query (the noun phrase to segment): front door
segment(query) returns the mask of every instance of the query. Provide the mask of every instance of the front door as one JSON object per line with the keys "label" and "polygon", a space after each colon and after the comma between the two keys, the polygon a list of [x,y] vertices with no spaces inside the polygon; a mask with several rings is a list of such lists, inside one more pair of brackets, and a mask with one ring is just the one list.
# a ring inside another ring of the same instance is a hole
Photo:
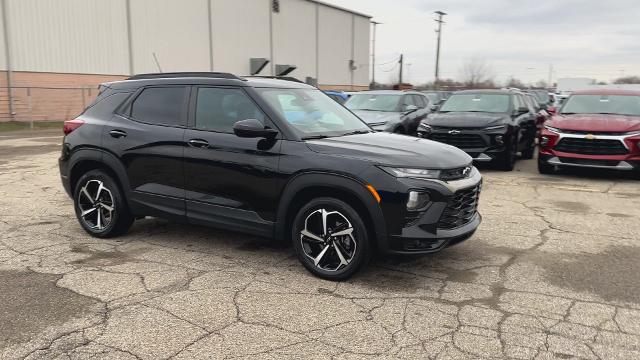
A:
{"label": "front door", "polygon": [[216,87],[200,86],[194,88],[191,103],[190,128],[186,131],[185,170],[187,215],[190,222],[264,235],[272,235],[276,209],[282,181],[277,172],[281,141],[279,135],[273,140],[257,138],[240,138],[233,133],[233,125],[239,120],[256,119],[273,128],[273,124],[269,120],[242,88],[234,87]]}

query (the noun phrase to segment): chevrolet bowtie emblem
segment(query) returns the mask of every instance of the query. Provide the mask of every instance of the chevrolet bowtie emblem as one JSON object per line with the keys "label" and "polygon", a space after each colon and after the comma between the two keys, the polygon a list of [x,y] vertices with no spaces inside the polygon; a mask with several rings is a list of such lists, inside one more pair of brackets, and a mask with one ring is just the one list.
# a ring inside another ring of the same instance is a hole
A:
{"label": "chevrolet bowtie emblem", "polygon": [[596,136],[592,134],[588,134],[583,138],[587,139],[592,140],[596,139]]}
{"label": "chevrolet bowtie emblem", "polygon": [[462,133],[458,130],[450,130],[448,133],[453,135],[458,134]]}

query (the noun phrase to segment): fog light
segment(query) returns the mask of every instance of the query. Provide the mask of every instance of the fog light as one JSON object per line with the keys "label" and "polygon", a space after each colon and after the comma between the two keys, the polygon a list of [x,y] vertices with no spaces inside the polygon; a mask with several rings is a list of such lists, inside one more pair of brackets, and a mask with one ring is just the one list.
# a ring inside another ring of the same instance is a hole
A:
{"label": "fog light", "polygon": [[503,137],[502,135],[496,135],[494,138],[496,143],[499,145],[503,145],[504,144]]}
{"label": "fog light", "polygon": [[549,137],[545,136],[542,136],[540,139],[540,145],[542,146],[546,146],[548,145],[550,140]]}
{"label": "fog light", "polygon": [[408,211],[414,211],[422,209],[427,205],[430,199],[429,195],[426,193],[422,193],[414,191],[409,192],[409,197],[406,205]]}

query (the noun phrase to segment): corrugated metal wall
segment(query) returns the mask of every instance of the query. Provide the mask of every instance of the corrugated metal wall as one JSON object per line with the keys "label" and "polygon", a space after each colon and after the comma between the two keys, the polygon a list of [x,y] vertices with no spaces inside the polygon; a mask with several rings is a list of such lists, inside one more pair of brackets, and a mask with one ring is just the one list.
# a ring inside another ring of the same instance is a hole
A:
{"label": "corrugated metal wall", "polygon": [[[301,0],[280,0],[280,13],[271,12],[271,0],[0,0],[5,1],[9,23],[13,71],[101,74],[126,74],[158,71],[154,52],[163,71],[225,71],[241,74],[249,74],[249,59],[253,57],[273,58],[271,64],[261,74],[270,75],[275,64],[293,64],[298,68],[289,75],[303,79],[317,76],[319,84],[367,86],[369,81],[369,22],[367,18],[313,2]],[[354,59],[357,69],[353,72],[349,68],[349,59]],[[4,55],[0,57],[0,69],[6,69]],[[0,41],[0,56],[4,47]]]}
{"label": "corrugated metal wall", "polygon": [[74,73],[121,74],[129,73],[125,0],[111,0],[107,1],[91,0],[5,0],[10,30],[10,37],[13,71],[65,72]]}

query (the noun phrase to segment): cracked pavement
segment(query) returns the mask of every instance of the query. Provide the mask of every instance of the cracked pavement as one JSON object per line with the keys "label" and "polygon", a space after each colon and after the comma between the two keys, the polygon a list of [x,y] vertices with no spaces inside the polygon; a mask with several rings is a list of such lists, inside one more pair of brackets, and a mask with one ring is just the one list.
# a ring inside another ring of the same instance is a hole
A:
{"label": "cracked pavement", "polygon": [[640,359],[640,181],[616,174],[565,173],[553,176],[538,175],[534,161],[520,161],[515,172],[506,173],[488,169],[482,170],[485,180],[480,209],[485,219],[475,236],[463,243],[431,256],[379,258],[351,280],[340,283],[324,281],[309,275],[296,259],[291,248],[277,248],[262,238],[149,218],[137,221],[127,235],[113,239],[90,238],[77,223],[71,202],[60,185],[57,161],[61,136],[43,133],[34,136],[0,136],[0,359],[206,359],[231,358],[282,359],[316,358],[355,359],[359,358],[458,359],[501,358],[526,359]]}

